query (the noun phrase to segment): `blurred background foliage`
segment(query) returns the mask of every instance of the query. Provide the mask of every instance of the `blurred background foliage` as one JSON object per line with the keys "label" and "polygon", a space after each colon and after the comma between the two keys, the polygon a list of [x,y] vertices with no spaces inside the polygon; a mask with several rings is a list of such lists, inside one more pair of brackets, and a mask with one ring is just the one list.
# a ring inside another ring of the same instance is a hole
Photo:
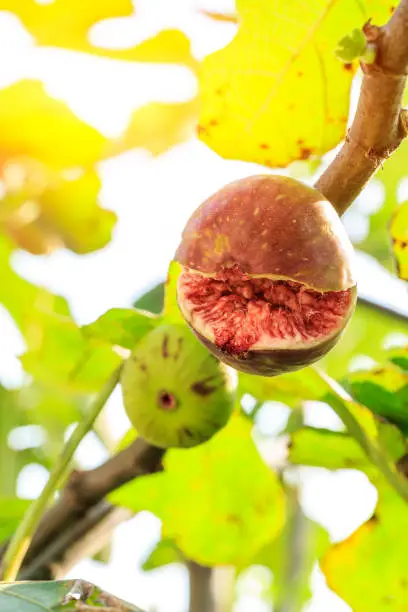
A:
{"label": "blurred background foliage", "polygon": [[[176,65],[187,71],[193,83],[190,97],[169,101],[172,92],[133,109],[123,130],[110,136],[78,116],[68,102],[53,96],[42,81],[32,78],[15,79],[0,89],[0,302],[23,337],[21,385],[10,385],[0,377],[0,536],[3,541],[14,531],[29,502],[18,494],[19,477],[33,464],[47,470],[55,460],[68,431],[86,411],[90,399],[133,345],[163,319],[149,316],[144,310],[174,321],[178,317],[173,281],[168,285],[164,315],[164,284],[151,279],[149,291],[134,296],[134,307],[118,308],[112,294],[112,309],[82,326],[72,314],[68,300],[18,273],[16,255],[48,256],[64,248],[82,257],[109,248],[118,215],[102,206],[103,165],[136,149],[157,157],[197,139],[226,160],[240,160],[239,173],[286,172],[311,183],[332,158],[352,117],[360,78],[357,61],[344,65],[334,53],[340,39],[370,18],[383,24],[394,9],[388,0],[351,1],[237,0],[236,6],[187,1],[173,11],[181,25],[161,26],[163,4],[117,0],[49,0],[0,0],[0,17],[12,14],[28,32],[36,48],[82,54],[83,60],[144,63],[153,79]],[[332,413],[333,397],[318,385],[310,369],[272,379],[239,375],[236,414],[226,429],[201,448],[170,452],[166,455],[164,472],[138,480],[112,494],[112,501],[137,513],[147,509],[162,520],[162,536],[142,565],[146,572],[190,559],[209,566],[230,566],[218,589],[219,611],[240,610],[239,601],[250,601],[251,610],[328,610],[324,607],[305,608],[312,595],[310,580],[319,560],[330,588],[346,601],[331,610],[407,610],[408,586],[404,576],[404,529],[408,514],[404,503]],[[356,313],[338,346],[318,365],[349,392],[357,405],[376,414],[372,440],[395,460],[405,453],[408,422],[408,306],[403,283],[391,278],[391,273],[407,279],[408,209],[408,142],[402,145],[343,218],[357,251],[362,290]],[[361,471],[379,491],[379,503],[372,518],[362,516],[354,534],[337,544],[302,504],[303,467]],[[96,26],[129,18],[141,40],[128,45],[97,45]],[[223,42],[201,53],[184,24],[195,18],[210,39],[214,31]],[[117,446],[108,417],[101,415],[94,432],[106,458]],[[132,287],[141,262],[125,261],[120,271]],[[146,211],[139,201],[136,220],[143,233]],[[178,193],[175,189],[163,206],[178,208]],[[144,31],[147,12],[156,29]],[[154,250],[162,248],[156,236],[150,236]],[[365,427],[363,411],[356,418]],[[137,434],[125,433],[127,443]]]}

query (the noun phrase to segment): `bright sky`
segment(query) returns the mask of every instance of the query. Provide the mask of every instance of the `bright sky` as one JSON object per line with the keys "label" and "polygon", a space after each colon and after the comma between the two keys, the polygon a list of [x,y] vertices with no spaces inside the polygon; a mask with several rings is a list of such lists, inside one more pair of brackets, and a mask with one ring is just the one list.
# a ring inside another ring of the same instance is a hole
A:
{"label": "bright sky", "polygon": [[[187,217],[207,196],[227,182],[265,169],[255,165],[223,160],[200,142],[192,140],[155,159],[144,151],[135,151],[100,165],[103,183],[100,203],[116,212],[119,218],[112,243],[105,250],[86,256],[77,256],[65,250],[41,258],[24,253],[16,253],[13,263],[19,274],[68,298],[75,316],[80,323],[90,322],[112,306],[130,306],[135,297],[164,277]],[[16,18],[0,12],[0,87],[24,77],[41,78],[52,95],[64,99],[78,115],[108,135],[119,134],[135,107],[151,100],[176,100],[189,98],[195,91],[195,79],[183,68],[131,64],[101,60],[59,50],[36,49]],[[107,566],[85,560],[70,572],[71,576],[90,580],[152,612],[187,612],[187,576],[181,567],[173,566],[148,574],[142,573],[137,566],[159,536],[160,522],[150,514],[144,513],[119,527],[115,536],[111,563]],[[138,0],[138,17],[104,22],[91,30],[92,41],[109,46],[130,46],[165,26],[182,27],[194,40],[193,50],[199,57],[226,43],[234,35],[234,26],[217,24],[197,14],[198,0]],[[372,514],[377,493],[363,474],[349,471],[330,472],[306,467],[302,472],[302,504],[307,515],[322,523],[336,542],[345,537]],[[367,256],[358,256],[359,292],[408,313],[408,300],[405,286],[384,271]],[[0,380],[9,387],[19,385],[22,375],[17,356],[25,347],[8,314],[0,309]],[[368,212],[381,205],[383,195],[377,181],[355,203],[353,215],[346,216],[346,226],[353,236],[365,236]],[[350,609],[325,587],[324,577],[316,570],[313,576],[314,598],[307,608],[308,612],[345,612]],[[239,584],[239,595],[233,612],[269,612],[270,608],[260,600],[260,580],[250,575]],[[29,466],[19,480],[19,493],[32,499],[39,493],[47,475],[39,466]],[[256,429],[260,433],[268,433],[287,419],[287,409],[270,405],[261,416]],[[113,433],[118,439],[129,426],[116,392],[107,406]],[[91,467],[104,458],[104,452],[93,437],[89,436],[80,449],[79,459],[84,467]],[[313,424],[338,427],[336,420],[327,408],[313,406],[307,413]],[[205,2],[206,8],[231,10],[233,2]]]}

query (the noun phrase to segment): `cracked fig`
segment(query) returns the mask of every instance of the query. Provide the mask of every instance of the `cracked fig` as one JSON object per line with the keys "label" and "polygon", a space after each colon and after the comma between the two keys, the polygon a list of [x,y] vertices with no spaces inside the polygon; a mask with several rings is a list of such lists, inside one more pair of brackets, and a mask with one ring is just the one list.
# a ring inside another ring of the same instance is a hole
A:
{"label": "cracked fig", "polygon": [[271,376],[302,368],[320,359],[335,345],[353,312],[356,300],[356,285],[353,273],[353,248],[335,209],[317,190],[291,178],[274,175],[258,175],[230,183],[207,200],[193,213],[186,226],[175,258],[182,266],[177,291],[178,302],[183,316],[201,342],[217,357],[238,370],[258,375]]}

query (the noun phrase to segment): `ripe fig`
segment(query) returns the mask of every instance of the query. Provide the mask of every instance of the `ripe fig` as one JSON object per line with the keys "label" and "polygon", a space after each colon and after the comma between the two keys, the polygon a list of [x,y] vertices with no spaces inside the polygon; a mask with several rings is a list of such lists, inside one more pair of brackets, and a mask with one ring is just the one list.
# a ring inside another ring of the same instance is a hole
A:
{"label": "ripe fig", "polygon": [[168,324],[156,328],[139,341],[124,366],[121,381],[124,405],[129,418],[139,434],[149,442],[158,447],[192,447],[205,442],[226,424],[232,412],[235,397],[233,372],[221,363],[200,344],[187,326],[180,324]]}
{"label": "ripe fig", "polygon": [[231,183],[206,200],[193,214],[186,225],[175,258],[182,266],[177,289],[178,302],[184,318],[204,345],[221,360],[240,371],[266,376],[272,376],[302,368],[318,360],[335,345],[353,312],[356,300],[356,285],[352,271],[353,249],[343,226],[334,208],[318,191],[291,178],[273,175],[258,175]]}

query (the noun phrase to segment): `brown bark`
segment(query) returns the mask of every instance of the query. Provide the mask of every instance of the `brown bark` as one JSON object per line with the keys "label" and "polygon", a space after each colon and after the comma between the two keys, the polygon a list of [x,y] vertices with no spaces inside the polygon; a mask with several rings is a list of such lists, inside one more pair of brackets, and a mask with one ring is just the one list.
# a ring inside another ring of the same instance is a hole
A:
{"label": "brown bark", "polygon": [[215,612],[215,605],[212,587],[212,568],[202,566],[190,560],[188,564],[190,588],[190,601],[189,612]]}
{"label": "brown bark", "polygon": [[[99,467],[88,471],[73,471],[61,493],[59,500],[53,505],[43,517],[26,555],[23,570],[25,579],[50,577],[51,566],[60,561],[64,553],[76,540],[104,519],[111,510],[109,504],[100,504],[106,495],[120,486],[140,476],[161,470],[161,461],[164,451],[151,445],[139,438],[128,447]],[[65,547],[60,549],[55,545],[58,540]],[[28,573],[24,569],[32,567],[32,572]],[[42,563],[38,563],[38,556],[42,556]]]}

